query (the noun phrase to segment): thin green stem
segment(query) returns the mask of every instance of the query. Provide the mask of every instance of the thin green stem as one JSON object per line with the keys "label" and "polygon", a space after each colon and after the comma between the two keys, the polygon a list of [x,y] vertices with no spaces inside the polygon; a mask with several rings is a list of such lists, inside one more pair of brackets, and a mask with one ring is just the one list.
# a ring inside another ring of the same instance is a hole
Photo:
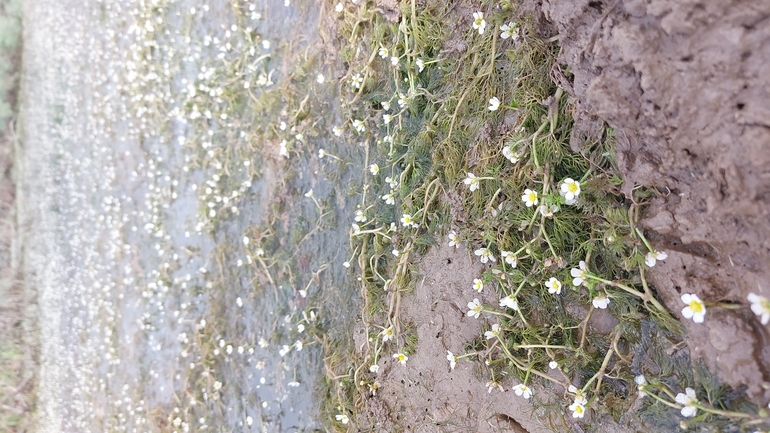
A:
{"label": "thin green stem", "polygon": [[532,344],[528,345],[514,345],[514,349],[518,350],[519,349],[539,348],[558,349],[570,349],[570,347],[562,345],[557,345],[537,344]]}
{"label": "thin green stem", "polygon": [[730,418],[752,418],[753,415],[746,413],[739,412],[733,411],[720,410],[709,406],[705,406],[698,402],[699,403],[693,403],[693,406],[705,412]]}
{"label": "thin green stem", "polygon": [[651,392],[647,392],[645,389],[646,387],[647,386],[643,387],[642,391],[645,391],[645,395],[647,395],[668,406],[676,409],[680,409],[683,407],[675,403],[669,401]]}
{"label": "thin green stem", "polygon": [[639,228],[634,228],[635,231],[650,252],[655,251],[650,244]]}

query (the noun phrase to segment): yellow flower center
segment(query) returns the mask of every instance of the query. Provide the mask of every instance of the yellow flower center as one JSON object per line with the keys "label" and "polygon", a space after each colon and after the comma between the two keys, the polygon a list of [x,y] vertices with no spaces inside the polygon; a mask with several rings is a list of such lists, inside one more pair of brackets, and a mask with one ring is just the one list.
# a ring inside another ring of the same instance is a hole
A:
{"label": "yellow flower center", "polygon": [[537,194],[533,192],[528,195],[528,201],[533,202],[536,200],[537,200]]}
{"label": "yellow flower center", "polygon": [[770,312],[770,300],[766,299],[765,299],[761,301],[760,302],[760,307],[766,312]]}
{"label": "yellow flower center", "polygon": [[584,410],[582,405],[577,405],[575,408],[575,412],[578,414],[583,414]]}
{"label": "yellow flower center", "polygon": [[691,301],[689,304],[690,309],[696,314],[703,312],[704,308],[703,304],[701,302],[697,301]]}
{"label": "yellow flower center", "polygon": [[568,188],[569,192],[573,193],[573,194],[577,192],[579,187],[577,183],[573,182],[568,184]]}

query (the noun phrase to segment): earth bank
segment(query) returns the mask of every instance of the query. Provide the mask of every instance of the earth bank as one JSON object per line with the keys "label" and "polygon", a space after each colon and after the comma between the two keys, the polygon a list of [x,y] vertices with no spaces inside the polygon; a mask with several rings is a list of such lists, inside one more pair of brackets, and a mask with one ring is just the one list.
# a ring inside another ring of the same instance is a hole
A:
{"label": "earth bank", "polygon": [[[766,206],[770,195],[770,109],[767,104],[770,80],[766,72],[770,62],[770,2],[636,1],[548,1],[532,7],[558,28],[562,50],[560,59],[574,76],[567,90],[575,97],[577,122],[596,126],[596,119],[606,122],[617,132],[619,163],[624,176],[623,190],[630,199],[632,190],[642,185],[658,191],[645,208],[643,224],[655,248],[667,252],[670,257],[649,271],[649,278],[668,308],[677,315],[684,306],[679,298],[682,293],[693,293],[711,304],[726,303],[738,309],[713,308],[702,325],[685,319],[688,346],[694,359],[701,359],[730,387],[748,386],[748,393],[765,405],[770,397],[770,350],[768,330],[748,308],[748,293],[770,296],[770,207]],[[573,136],[573,146],[579,146],[580,136]]]}
{"label": "earth bank", "polygon": [[[770,296],[770,230],[767,201],[770,197],[770,113],[766,104],[770,83],[765,73],[770,56],[769,4],[656,1],[547,1],[526,3],[524,9],[535,15],[544,28],[554,27],[561,49],[558,66],[551,77],[572,97],[574,124],[571,143],[574,152],[599,137],[607,124],[614,129],[625,195],[633,201],[633,190],[645,186],[657,192],[644,206],[642,225],[655,250],[668,252],[668,258],[648,271],[647,278],[656,289],[659,297],[687,328],[686,349],[694,361],[701,361],[728,386],[745,389],[754,401],[765,406],[770,398],[770,350],[768,330],[749,309],[748,293]],[[438,246],[422,259],[416,292],[405,299],[401,317],[413,323],[420,341],[416,353],[410,357],[408,371],[391,359],[380,360],[381,381],[377,396],[370,398],[365,415],[382,431],[391,431],[396,425],[409,431],[499,431],[534,432],[564,429],[548,421],[547,409],[536,409],[510,392],[489,391],[469,364],[461,361],[452,373],[445,359],[447,349],[460,354],[464,345],[481,334],[478,322],[464,316],[463,292],[480,272],[467,251]],[[697,324],[682,318],[680,294],[695,293],[710,306],[705,323]],[[610,419],[594,420],[597,431],[628,431]],[[580,426],[562,418],[575,431],[582,431]],[[552,390],[557,397],[564,390]]]}

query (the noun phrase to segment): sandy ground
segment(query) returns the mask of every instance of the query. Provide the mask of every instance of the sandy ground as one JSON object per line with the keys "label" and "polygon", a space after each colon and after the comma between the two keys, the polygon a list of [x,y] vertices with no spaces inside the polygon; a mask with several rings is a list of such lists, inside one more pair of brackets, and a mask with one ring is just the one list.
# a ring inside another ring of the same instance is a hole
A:
{"label": "sandy ground", "polygon": [[[543,16],[557,27],[562,43],[561,61],[571,69],[574,79],[567,90],[576,98],[583,134],[598,118],[617,130],[620,165],[625,177],[624,190],[629,197],[633,188],[642,184],[659,192],[645,208],[643,227],[656,249],[667,251],[670,258],[649,271],[649,278],[668,308],[681,318],[681,293],[694,293],[709,303],[731,303],[739,309],[711,308],[703,325],[684,319],[688,332],[687,341],[694,359],[702,359],[726,383],[734,387],[747,386],[750,395],[765,404],[770,397],[770,347],[768,330],[749,309],[748,293],[770,296],[770,106],[767,102],[770,95],[770,2],[667,0],[598,1],[550,0],[542,3]],[[579,146],[580,137],[575,137],[573,145]]]}

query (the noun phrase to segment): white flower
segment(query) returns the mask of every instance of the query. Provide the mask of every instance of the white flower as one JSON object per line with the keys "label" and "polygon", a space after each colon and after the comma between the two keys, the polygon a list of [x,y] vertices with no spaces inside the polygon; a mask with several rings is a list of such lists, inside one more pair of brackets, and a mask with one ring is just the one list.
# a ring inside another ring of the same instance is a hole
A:
{"label": "white flower", "polygon": [[681,297],[682,301],[687,305],[682,311],[683,316],[688,319],[692,318],[695,323],[702,323],[704,320],[706,312],[705,305],[696,294],[682,294]]}
{"label": "white flower", "polygon": [[649,251],[645,257],[645,262],[648,267],[654,267],[657,261],[661,261],[667,259],[667,253],[663,252],[653,251]]}
{"label": "white flower", "polygon": [[592,300],[592,303],[595,308],[602,309],[606,309],[610,302],[610,298],[605,295],[601,295],[596,297]]}
{"label": "white flower", "polygon": [[283,357],[284,356],[291,351],[291,347],[287,345],[283,345],[281,349],[279,351],[279,355]]}
{"label": "white flower", "polygon": [[282,140],[280,143],[279,148],[279,153],[281,156],[288,157],[288,153],[287,144],[286,140]]}
{"label": "white flower", "polygon": [[385,111],[389,111],[390,109],[390,103],[388,101],[385,101],[381,102],[382,107]]}
{"label": "white flower", "polygon": [[517,258],[514,254],[513,252],[503,250],[502,252],[501,250],[501,256],[507,264],[511,265],[512,269],[517,267]]}
{"label": "white flower", "polygon": [[758,316],[760,316],[760,320],[763,325],[767,325],[770,320],[770,300],[762,296],[757,295],[751,292],[747,297],[748,301],[752,303],[751,310]]}
{"label": "white flower", "polygon": [[576,199],[579,195],[581,191],[579,182],[576,181],[570,178],[566,178],[561,184],[560,189],[562,194],[568,202]]}
{"label": "white flower", "polygon": [[471,191],[476,191],[479,187],[479,178],[474,175],[474,174],[469,172],[467,175],[466,179],[464,179],[464,184],[469,185]]}
{"label": "white flower", "polygon": [[474,253],[475,255],[480,256],[480,260],[482,263],[486,263],[490,261],[494,263],[497,260],[488,248],[479,248],[481,249],[477,249]]}
{"label": "white flower", "polygon": [[496,97],[494,97],[489,100],[489,104],[488,109],[490,111],[497,111],[500,105],[500,100]]}
{"label": "white flower", "polygon": [[562,286],[559,280],[553,277],[551,277],[544,285],[548,288],[548,292],[552,294],[560,294],[561,292],[561,288]]}
{"label": "white flower", "polygon": [[247,426],[251,426],[253,423],[253,418],[251,416],[247,416],[246,418],[246,422]]}
{"label": "white flower", "polygon": [[363,83],[363,78],[360,73],[356,73],[351,79],[351,86],[357,89],[360,89]]}
{"label": "white flower", "polygon": [[647,383],[646,379],[644,375],[637,375],[634,380],[637,385],[638,392],[641,397],[645,396],[645,392],[644,388]]}
{"label": "white flower", "polygon": [[529,189],[525,189],[524,193],[522,196],[522,200],[528,208],[538,204],[538,193],[535,191]]}
{"label": "white flower", "polygon": [[299,387],[300,385],[301,384],[297,381],[292,381],[288,383],[289,388],[290,387]]}
{"label": "white flower", "polygon": [[383,343],[395,338],[395,331],[392,325],[382,331],[381,332]]}
{"label": "white flower", "polygon": [[483,307],[480,302],[477,298],[474,298],[473,301],[469,302],[468,305],[469,311],[467,312],[467,316],[469,317],[473,316],[474,318],[478,318],[483,309]]}
{"label": "white flower", "polygon": [[369,166],[369,170],[372,175],[377,175],[379,172],[379,166],[376,164],[372,164]]}
{"label": "white flower", "polygon": [[395,203],[393,193],[392,192],[382,196],[382,200],[383,200],[387,203],[385,204],[394,205]]}
{"label": "white flower", "polygon": [[392,253],[395,257],[399,257],[400,253],[400,251],[399,250],[394,248],[392,251]]}
{"label": "white flower", "polygon": [[516,152],[514,153],[512,149],[508,146],[507,146],[503,148],[502,152],[505,157],[512,163],[514,164],[520,161],[521,156],[521,152]]}
{"label": "white flower", "polygon": [[397,66],[399,63],[399,58],[395,56],[392,56],[390,59],[392,66]]}
{"label": "white flower", "polygon": [[517,301],[509,295],[503,298],[499,301],[499,306],[502,307],[506,307],[511,309],[515,311],[519,311],[519,307]]}
{"label": "white flower", "polygon": [[451,351],[447,350],[447,360],[449,361],[450,365],[450,370],[454,370],[455,366],[456,368],[457,358]]}
{"label": "white flower", "polygon": [[483,281],[479,279],[474,279],[473,282],[473,289],[480,293],[483,289],[484,285],[483,286]]}
{"label": "white flower", "polygon": [[473,24],[473,28],[478,30],[478,32],[480,35],[484,33],[487,24],[483,17],[483,12],[478,11],[480,12],[474,12],[473,15],[474,20]]}
{"label": "white flower", "polygon": [[684,406],[681,410],[681,414],[685,417],[691,417],[695,416],[697,412],[697,408],[695,406],[698,402],[698,400],[695,391],[691,388],[687,387],[685,391],[687,393],[678,393],[675,399],[676,402]]}
{"label": "white flower", "polygon": [[489,340],[498,336],[500,331],[500,327],[499,324],[493,324],[491,329],[490,331],[486,331],[484,335],[487,340]]}
{"label": "white flower", "polygon": [[364,211],[359,209],[360,210],[356,210],[355,215],[356,215],[354,219],[358,222],[362,222],[362,223],[367,221],[367,217],[365,216]]}
{"label": "white flower", "polygon": [[526,399],[529,399],[532,395],[532,390],[527,386],[523,384],[519,384],[515,386],[512,389],[516,394],[517,395],[522,397]]}
{"label": "white flower", "polygon": [[583,418],[585,413],[585,405],[582,400],[580,401],[576,400],[573,404],[569,406],[569,411],[570,409],[573,413],[573,418]]}
{"label": "white flower", "polygon": [[318,84],[322,84],[325,82],[325,78],[323,74],[319,73],[318,75],[317,73],[316,81]]}
{"label": "white flower", "polygon": [[323,149],[319,149],[318,153],[318,157],[319,159],[323,159],[327,154],[325,150]]}
{"label": "white flower", "polygon": [[418,69],[418,73],[423,71],[424,69],[424,62],[421,58],[417,58],[416,60],[416,64]]}
{"label": "white flower", "polygon": [[382,47],[382,45],[379,49],[378,54],[381,58],[385,59],[388,57],[389,51],[386,47]]}
{"label": "white flower", "polygon": [[414,220],[410,214],[403,214],[401,220],[402,225],[405,227],[413,227],[417,229],[418,225]]}
{"label": "white flower", "polygon": [[554,213],[558,211],[560,207],[555,204],[548,204],[544,203],[539,206],[539,211],[544,217],[549,218],[553,217]]}
{"label": "white flower", "polygon": [[549,368],[552,369],[556,369],[558,367],[558,363],[555,361],[553,360],[549,362]]}
{"label": "white flower", "polygon": [[512,23],[504,24],[500,27],[501,33],[500,37],[503,39],[507,39],[511,37],[515,40],[518,38],[518,27],[516,23]]}
{"label": "white flower", "polygon": [[348,416],[345,414],[337,414],[335,417],[337,421],[341,422],[343,424],[348,424],[349,420]]}
{"label": "white flower", "polygon": [[389,114],[384,114],[383,117],[383,121],[385,125],[389,124],[393,119],[393,116]]}
{"label": "white flower", "polygon": [[304,196],[308,198],[313,198],[314,196],[313,190],[311,189],[305,193]]}
{"label": "white flower", "polygon": [[376,374],[377,373],[379,369],[379,365],[375,364],[371,364],[369,368],[369,371]]}
{"label": "white flower", "polygon": [[487,382],[486,386],[488,387],[488,393],[491,393],[493,389],[497,388],[498,389],[502,392],[504,392],[504,390],[502,386],[497,381],[493,380],[488,382]]}
{"label": "white flower", "polygon": [[340,2],[335,6],[335,10],[337,13],[341,13],[343,11],[344,7],[343,3],[341,2]]}
{"label": "white flower", "polygon": [[388,183],[391,189],[395,189],[397,187],[398,183],[398,182],[395,178],[387,177],[385,179],[386,184],[387,183]]}
{"label": "white flower", "polygon": [[582,285],[586,281],[588,272],[586,263],[583,261],[579,261],[579,268],[572,268],[570,273],[573,278],[573,283],[572,281],[573,286],[578,287]]}
{"label": "white flower", "polygon": [[361,133],[365,132],[366,128],[365,124],[362,120],[356,119],[354,120],[353,121],[353,126],[355,130],[359,133]]}
{"label": "white flower", "polygon": [[399,93],[398,103],[400,108],[404,108],[407,104],[408,100],[407,96],[401,93]]}
{"label": "white flower", "polygon": [[332,129],[333,134],[338,137],[339,137],[342,135],[343,129],[338,126],[334,126]]}
{"label": "white flower", "polygon": [[459,249],[459,245],[460,241],[457,235],[453,229],[448,235],[449,241],[448,246],[450,247],[454,246]]}
{"label": "white flower", "polygon": [[408,360],[408,357],[404,354],[399,352],[393,355],[393,358],[397,360],[401,365],[405,365]]}

